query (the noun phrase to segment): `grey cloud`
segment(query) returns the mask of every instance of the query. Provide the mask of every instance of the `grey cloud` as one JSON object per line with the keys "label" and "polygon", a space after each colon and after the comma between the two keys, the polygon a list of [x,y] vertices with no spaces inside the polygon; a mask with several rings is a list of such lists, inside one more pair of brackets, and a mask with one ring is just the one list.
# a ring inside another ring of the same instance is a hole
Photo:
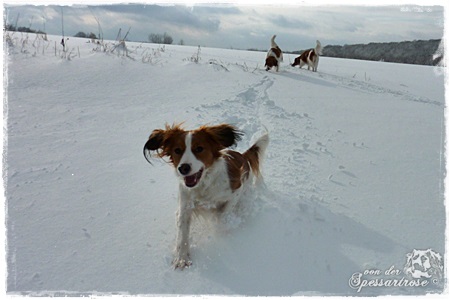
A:
{"label": "grey cloud", "polygon": [[[442,37],[444,26],[443,6],[420,7],[416,6],[288,6],[237,6],[218,4],[186,6],[182,5],[169,5],[115,4],[116,5],[64,6],[65,35],[73,35],[79,31],[98,33],[94,15],[99,19],[105,39],[115,39],[119,28],[126,29],[131,28],[129,39],[135,41],[146,41],[150,33],[169,33],[176,40],[183,39],[187,44],[217,47],[251,48],[266,49],[272,34],[278,34],[277,41],[283,49],[290,50],[304,49],[314,46],[315,40],[320,39],[323,45],[398,41],[420,39],[433,39]],[[20,13],[18,26],[28,26],[32,22],[32,29],[42,29],[45,21],[45,30],[51,34],[61,34],[61,6],[5,5],[6,22],[13,24]]]}
{"label": "grey cloud", "polygon": [[131,5],[115,5],[103,6],[96,8],[99,10],[109,11],[124,14],[130,15],[130,18],[138,18],[144,21],[149,21],[154,24],[160,22],[182,27],[188,27],[208,31],[218,31],[220,24],[220,15],[235,14],[239,13],[238,9],[231,7],[230,8],[224,7],[194,7],[190,8],[185,6],[178,5],[170,6],[146,5]]}
{"label": "grey cloud", "polygon": [[313,25],[307,22],[304,22],[299,19],[289,18],[286,17],[281,15],[278,15],[273,17],[269,17],[269,20],[277,26],[285,28],[292,28],[301,30],[308,29],[313,27]]}

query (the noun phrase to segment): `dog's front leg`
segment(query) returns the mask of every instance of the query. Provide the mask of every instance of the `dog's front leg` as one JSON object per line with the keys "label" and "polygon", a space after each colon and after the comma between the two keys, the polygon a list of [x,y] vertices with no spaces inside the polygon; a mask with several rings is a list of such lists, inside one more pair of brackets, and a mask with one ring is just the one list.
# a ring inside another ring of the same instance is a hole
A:
{"label": "dog's front leg", "polygon": [[189,234],[191,221],[192,211],[193,207],[190,199],[185,192],[181,191],[179,198],[179,208],[177,214],[177,237],[175,253],[175,257],[173,261],[173,265],[175,269],[178,268],[183,269],[191,265],[192,261],[190,260],[189,247]]}

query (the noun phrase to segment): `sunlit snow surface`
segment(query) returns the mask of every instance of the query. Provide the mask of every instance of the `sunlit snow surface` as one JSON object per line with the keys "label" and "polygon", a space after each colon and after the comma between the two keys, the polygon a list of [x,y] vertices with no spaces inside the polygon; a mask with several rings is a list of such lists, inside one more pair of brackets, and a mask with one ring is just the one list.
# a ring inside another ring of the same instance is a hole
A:
{"label": "sunlit snow surface", "polygon": [[[382,275],[364,276],[373,279],[408,278],[403,272],[407,254],[417,249],[445,254],[444,158],[444,70],[434,67],[327,58],[321,56],[317,73],[289,66],[296,56],[285,54],[279,73],[264,70],[265,53],[185,46],[126,43],[128,54],[108,41],[108,51],[93,51],[97,46],[84,39],[69,38],[67,54],[61,52],[60,38],[50,35],[46,41],[15,32],[6,46],[6,78],[4,180],[6,193],[7,249],[7,292],[12,294],[53,295],[129,294],[134,295],[246,295],[250,296],[423,294],[442,291],[442,281],[429,283],[426,287],[364,287],[359,292],[349,284],[353,274],[378,269]],[[243,151],[267,129],[271,140],[263,166],[264,183],[247,196],[246,217],[236,216],[227,224],[217,225],[201,219],[194,221],[191,237],[192,266],[182,271],[173,269],[171,265],[176,234],[177,180],[170,165],[157,159],[150,166],[142,156],[142,148],[152,130],[183,121],[187,130],[206,124],[232,123],[246,133],[236,150]],[[399,276],[388,276],[384,272],[393,266],[403,273]]]}

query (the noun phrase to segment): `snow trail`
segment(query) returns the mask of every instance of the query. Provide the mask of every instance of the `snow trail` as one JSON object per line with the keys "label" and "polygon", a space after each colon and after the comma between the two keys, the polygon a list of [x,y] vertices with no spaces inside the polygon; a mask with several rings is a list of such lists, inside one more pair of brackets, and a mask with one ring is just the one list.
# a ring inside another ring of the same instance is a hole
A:
{"label": "snow trail", "polygon": [[[274,83],[274,79],[266,75],[258,82],[241,91],[234,97],[214,103],[202,105],[191,109],[196,114],[198,125],[214,122],[219,123],[223,122],[233,124],[242,130],[245,134],[243,141],[239,143],[238,150],[243,151],[267,129],[271,140],[267,153],[267,159],[271,162],[269,167],[263,164],[263,168],[270,176],[270,183],[272,189],[281,191],[288,187],[294,187],[308,182],[312,166],[308,158],[309,155],[319,155],[319,151],[326,154],[326,150],[318,150],[310,146],[313,135],[317,135],[317,131],[314,127],[313,120],[306,112],[302,115],[295,112],[290,112],[275,104],[277,99],[270,99],[268,91]],[[293,149],[289,145],[289,141],[294,141],[296,145]],[[286,127],[287,123],[297,125],[294,127]],[[285,174],[299,174],[294,176],[285,176]]]}

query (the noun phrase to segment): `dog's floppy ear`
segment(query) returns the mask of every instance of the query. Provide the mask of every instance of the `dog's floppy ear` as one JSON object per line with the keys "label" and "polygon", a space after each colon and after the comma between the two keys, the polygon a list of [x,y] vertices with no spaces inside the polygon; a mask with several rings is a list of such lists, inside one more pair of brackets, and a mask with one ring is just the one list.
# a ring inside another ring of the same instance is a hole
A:
{"label": "dog's floppy ear", "polygon": [[159,149],[162,148],[164,139],[165,131],[161,129],[157,129],[153,131],[145,145],[144,144],[143,152],[145,159],[151,164],[152,164],[150,160],[151,156],[151,151],[154,151]]}
{"label": "dog's floppy ear", "polygon": [[236,143],[241,140],[243,133],[233,126],[228,124],[220,124],[222,125],[210,126],[212,127],[207,127],[207,132],[212,135],[215,140],[225,148],[238,144]]}

